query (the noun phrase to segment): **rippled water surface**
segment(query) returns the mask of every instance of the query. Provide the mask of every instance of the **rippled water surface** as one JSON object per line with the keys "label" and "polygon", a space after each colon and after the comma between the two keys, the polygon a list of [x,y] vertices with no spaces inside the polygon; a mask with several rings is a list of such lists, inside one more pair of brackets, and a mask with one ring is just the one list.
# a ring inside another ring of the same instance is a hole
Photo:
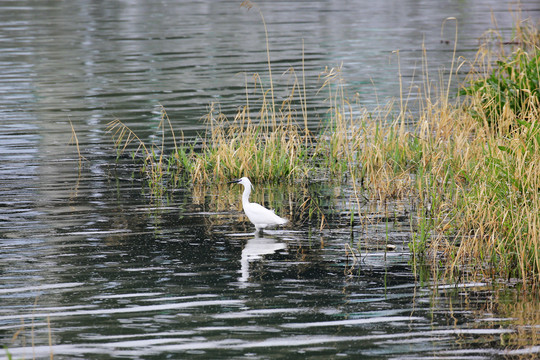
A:
{"label": "rippled water surface", "polygon": [[[240,211],[240,189],[222,184],[199,184],[178,188],[159,201],[151,198],[129,161],[117,163],[106,124],[116,117],[127,123],[147,142],[159,135],[160,104],[165,107],[174,127],[189,137],[205,128],[200,119],[214,101],[230,116],[245,102],[245,84],[258,72],[265,87],[268,83],[264,27],[257,9],[240,8],[240,1],[0,1],[0,341],[9,348],[0,352],[0,359],[12,354],[14,358],[98,359],[231,358],[245,359],[292,358],[451,359],[535,358],[540,354],[538,302],[512,289],[502,290],[469,281],[458,287],[437,283],[425,268],[412,268],[408,244],[411,238],[408,203],[362,204],[363,219],[351,219],[350,189],[315,182],[308,187],[257,183],[254,199],[273,207],[293,224],[257,236]],[[399,94],[397,52],[406,84],[416,82],[424,44],[433,73],[448,74],[452,57],[454,29],[450,20],[441,36],[441,25],[447,16],[459,19],[458,56],[472,56],[481,34],[491,26],[492,15],[506,34],[512,26],[511,4],[500,1],[358,1],[262,1],[258,3],[267,23],[277,100],[291,81],[290,67],[301,70],[303,46],[310,126],[317,128],[324,120],[319,74],[326,67],[342,65],[346,86],[368,109]],[[308,197],[319,199],[329,224],[319,231],[319,218],[298,217],[302,202]],[[539,18],[540,8],[536,1],[522,1],[523,17]],[[83,160],[80,169],[70,123],[76,130]]]}

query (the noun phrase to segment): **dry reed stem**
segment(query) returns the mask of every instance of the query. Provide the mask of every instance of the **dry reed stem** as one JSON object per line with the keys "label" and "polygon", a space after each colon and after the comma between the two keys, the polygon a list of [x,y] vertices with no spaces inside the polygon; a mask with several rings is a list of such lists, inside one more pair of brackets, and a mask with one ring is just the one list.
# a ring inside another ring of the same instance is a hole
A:
{"label": "dry reed stem", "polygon": [[69,118],[69,121],[71,129],[71,137],[69,141],[69,144],[73,143],[75,144],[78,156],[78,162],[79,172],[82,167],[82,161],[87,159],[81,154],[77,133],[76,135],[76,133],[75,129],[71,120]]}

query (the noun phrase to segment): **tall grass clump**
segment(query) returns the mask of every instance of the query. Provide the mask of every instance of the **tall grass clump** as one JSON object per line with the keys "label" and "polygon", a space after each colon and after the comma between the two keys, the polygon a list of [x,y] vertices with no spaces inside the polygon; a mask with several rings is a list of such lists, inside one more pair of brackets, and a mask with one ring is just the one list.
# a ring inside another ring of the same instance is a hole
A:
{"label": "tall grass clump", "polygon": [[532,37],[524,36],[512,42],[521,45],[485,73],[484,65],[493,63],[491,57],[487,57],[485,48],[481,48],[476,59],[482,59],[482,63],[473,62],[473,71],[461,91],[461,101],[453,105],[436,106],[429,114],[435,122],[421,114],[417,134],[421,140],[423,155],[416,176],[416,188],[423,199],[423,206],[429,205],[429,212],[420,217],[422,222],[429,217],[432,221],[432,238],[426,250],[443,259],[449,274],[481,276],[485,279],[501,279],[516,278],[536,287],[540,284],[540,238],[538,228],[540,217],[540,199],[538,195],[540,188],[540,104],[538,100],[539,58],[540,53],[538,45],[525,42]]}
{"label": "tall grass clump", "polygon": [[[119,156],[129,151],[134,159],[138,158],[142,163],[142,171],[154,195],[160,196],[166,188],[167,184],[177,185],[186,181],[200,183],[217,182],[248,175],[256,179],[263,179],[267,182],[273,182],[305,179],[313,165],[312,136],[305,123],[305,101],[293,69],[290,69],[294,79],[289,95],[276,107],[274,99],[269,97],[274,88],[266,89],[257,73],[253,78],[257,81],[252,96],[258,95],[256,100],[249,97],[249,89],[246,88],[246,102],[232,119],[220,112],[215,104],[211,104],[207,114],[201,118],[206,126],[206,131],[193,139],[185,140],[183,136],[177,140],[170,120],[164,108],[161,106],[161,119],[158,127],[161,137],[161,142],[157,144],[147,144],[128,125],[117,119],[108,124],[108,129],[114,141],[114,145]],[[171,152],[165,146],[166,138],[170,136],[173,140],[173,148]],[[298,114],[296,104],[300,104],[300,118]]]}
{"label": "tall grass clump", "polygon": [[[341,154],[351,165],[346,173],[355,178],[352,184],[361,187],[361,193],[378,200],[410,197],[418,206],[414,218],[417,226],[410,246],[416,258],[431,258],[435,267],[441,263],[445,266],[446,274],[463,280],[469,276],[485,280],[518,279],[535,288],[540,285],[540,236],[538,228],[540,220],[540,108],[538,100],[539,49],[537,44],[528,41],[539,38],[522,29],[516,32],[520,37],[512,40],[511,44],[518,44],[510,54],[502,58],[495,52],[487,53],[485,48],[480,49],[475,61],[470,64],[473,71],[461,90],[461,97],[454,101],[449,100],[448,85],[441,86],[442,91],[423,91],[419,106],[419,113],[413,115],[403,104],[388,118],[383,114],[374,119],[370,116],[347,113],[348,104],[341,95],[335,97],[332,115],[334,130],[322,147],[326,151],[325,158],[336,158]],[[488,72],[479,72],[483,64],[494,64]],[[415,126],[407,126],[412,117]]]}
{"label": "tall grass clump", "polygon": [[[148,144],[144,141],[132,130],[128,126],[118,119],[111,121],[107,126],[107,130],[111,135],[114,141],[114,146],[117,151],[118,158],[127,151],[130,151],[131,157],[134,159],[138,157],[142,162],[141,171],[154,197],[161,197],[166,189],[167,183],[170,178],[171,161],[180,162],[187,157],[188,147],[179,148],[173,128],[165,109],[161,106],[161,118],[158,126],[158,130],[161,134],[161,143],[154,143]],[[165,146],[165,140],[167,136],[167,128],[173,140],[174,149],[173,156],[167,156]]]}
{"label": "tall grass clump", "polygon": [[[538,51],[526,51],[519,48],[506,59],[497,61],[496,66],[488,75],[480,79],[474,80],[467,86],[462,89],[460,93],[469,96],[469,107],[472,115],[487,126],[495,128],[508,128],[517,124],[513,119],[519,119],[530,122],[535,120],[539,115],[534,111],[539,108],[540,58]],[[504,124],[503,119],[511,120]]]}
{"label": "tall grass clump", "polygon": [[280,120],[276,126],[266,123],[267,116],[263,116],[261,121],[256,125],[245,107],[230,122],[222,113],[214,114],[213,107],[205,119],[208,129],[206,135],[200,139],[202,144],[201,151],[192,154],[192,165],[191,177],[196,181],[204,182],[237,178],[249,173],[252,177],[272,182],[281,181],[285,179],[302,177],[307,171],[307,162],[308,154],[304,145],[304,137],[297,125]]}
{"label": "tall grass clump", "polygon": [[510,55],[498,53],[495,67],[487,66],[485,61],[492,63],[486,55],[485,47],[480,49],[478,59],[484,59],[480,64],[476,63],[468,81],[461,91],[465,98],[458,118],[464,123],[470,124],[470,136],[467,146],[459,148],[468,153],[469,160],[461,166],[464,179],[463,188],[456,199],[454,220],[458,237],[455,251],[451,251],[452,259],[451,263],[454,268],[464,264],[472,264],[483,271],[485,275],[518,278],[538,286],[540,282],[540,236],[538,228],[540,221],[540,147],[540,112],[539,91],[540,69],[540,39],[537,28],[529,26],[525,29],[519,27],[512,42],[517,45]]}

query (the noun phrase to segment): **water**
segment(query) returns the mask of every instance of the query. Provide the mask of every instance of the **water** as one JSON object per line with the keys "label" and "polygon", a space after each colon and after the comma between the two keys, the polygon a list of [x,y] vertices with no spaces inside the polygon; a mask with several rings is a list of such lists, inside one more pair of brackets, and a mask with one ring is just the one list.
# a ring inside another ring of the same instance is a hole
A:
{"label": "water", "polygon": [[[116,117],[131,125],[146,142],[158,135],[159,103],[165,107],[175,127],[189,135],[205,129],[200,120],[213,100],[219,102],[223,111],[231,115],[245,100],[244,81],[257,71],[267,85],[264,27],[256,9],[242,9],[237,1],[158,2],[0,1],[0,241],[0,340],[16,358],[96,359],[209,358],[288,358],[456,359],[535,358],[539,352],[538,328],[540,311],[537,299],[528,299],[512,288],[504,290],[467,280],[458,288],[434,282],[426,269],[412,269],[407,245],[411,238],[407,204],[365,204],[363,222],[349,227],[350,188],[334,189],[316,182],[308,188],[259,185],[253,199],[269,204],[294,224],[256,238],[239,211],[240,189],[217,184],[176,189],[162,201],[153,201],[128,162],[117,164],[106,124]],[[506,33],[512,22],[507,3],[483,0],[472,3],[417,1],[360,1],[260,2],[268,28],[274,79],[279,90],[291,80],[282,74],[288,67],[301,68],[303,38],[307,89],[310,101],[310,125],[316,127],[325,116],[317,111],[319,73],[327,66],[342,65],[348,91],[359,94],[360,102],[369,108],[399,94],[397,58],[393,51],[400,49],[401,71],[407,83],[416,80],[424,41],[435,75],[440,67],[449,70],[453,46],[450,26],[441,39],[440,26],[445,17],[459,18],[458,55],[472,55],[481,34],[491,25],[490,10]],[[319,231],[319,220],[300,216],[299,208],[308,193],[320,198],[329,226]],[[70,142],[72,121],[85,159],[79,170],[77,150]],[[523,2],[524,16],[540,16],[536,1]],[[387,244],[395,245],[395,250],[385,251]]]}

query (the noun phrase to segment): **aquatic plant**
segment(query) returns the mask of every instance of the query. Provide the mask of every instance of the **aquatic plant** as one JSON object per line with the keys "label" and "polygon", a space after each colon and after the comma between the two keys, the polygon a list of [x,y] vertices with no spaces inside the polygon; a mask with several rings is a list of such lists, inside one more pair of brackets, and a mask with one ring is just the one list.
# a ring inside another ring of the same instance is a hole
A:
{"label": "aquatic plant", "polygon": [[201,151],[192,153],[193,171],[190,175],[196,181],[222,180],[240,177],[247,174],[254,178],[265,179],[269,181],[281,181],[292,177],[297,178],[306,173],[309,155],[305,146],[304,137],[297,125],[286,120],[291,117],[289,113],[281,114],[279,122],[274,126],[268,121],[280,115],[269,116],[267,104],[263,100],[259,114],[259,120],[256,124],[251,117],[247,105],[241,109],[234,119],[230,121],[221,113],[215,114],[213,106],[205,119],[208,128],[206,134],[199,140],[201,144]]}
{"label": "aquatic plant", "polygon": [[[170,180],[169,175],[172,175],[171,170],[172,161],[175,161],[177,166],[189,166],[189,162],[187,153],[190,149],[185,146],[179,148],[176,141],[176,137],[170,120],[164,108],[161,106],[161,118],[157,128],[161,134],[161,143],[148,145],[133,131],[128,126],[118,119],[115,119],[107,125],[107,131],[111,133],[117,153],[118,158],[124,154],[129,149],[133,159],[142,154],[141,160],[142,164],[141,171],[146,177],[147,182],[154,196],[161,197],[166,188],[166,181]],[[166,125],[168,125],[173,142],[174,147],[172,156],[170,157],[165,154]],[[129,146],[133,144],[137,145],[134,148]]]}
{"label": "aquatic plant", "polygon": [[[23,349],[27,347],[28,335],[30,338],[30,344],[33,354],[33,358],[36,358],[35,348],[36,348],[35,342],[37,334],[35,320],[32,314],[31,324],[29,329],[25,323],[23,318],[21,318],[21,325],[14,334],[11,339],[11,344],[9,345],[14,345],[19,340],[21,344]],[[49,350],[49,359],[53,359],[54,357],[52,335],[52,331],[50,319],[50,316],[47,315],[47,334]],[[3,345],[6,354],[6,358],[11,360],[13,357],[9,350],[9,346],[7,345]],[[38,299],[37,296],[34,303],[34,307],[37,305]],[[30,334],[27,334],[29,330]]]}
{"label": "aquatic plant", "polygon": [[489,126],[498,128],[502,126],[512,126],[516,123],[504,124],[498,124],[503,119],[510,119],[515,118],[531,122],[538,118],[538,114],[528,110],[538,109],[540,77],[540,54],[537,50],[528,52],[518,48],[508,59],[497,61],[495,67],[488,76],[474,80],[460,91],[461,95],[468,95],[470,113],[478,120]]}
{"label": "aquatic plant", "polygon": [[6,353],[6,357],[8,360],[12,360],[12,356],[9,351],[7,346],[5,345],[4,344],[4,349]]}

